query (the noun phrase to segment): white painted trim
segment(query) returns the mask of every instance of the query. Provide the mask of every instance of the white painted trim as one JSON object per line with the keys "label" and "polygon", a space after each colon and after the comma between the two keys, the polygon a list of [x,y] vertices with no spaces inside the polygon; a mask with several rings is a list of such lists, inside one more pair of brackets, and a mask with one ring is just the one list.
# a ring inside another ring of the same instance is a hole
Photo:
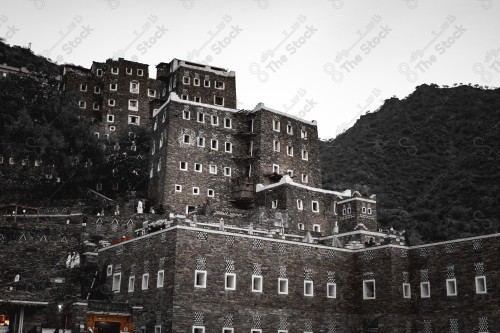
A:
{"label": "white painted trim", "polygon": [[261,184],[257,184],[256,187],[256,192],[264,191],[265,190],[287,184],[306,189],[307,190],[323,193],[332,194],[343,197],[344,196],[350,196],[352,191],[348,190],[347,190],[343,192],[331,191],[313,187],[297,183],[294,182],[288,175],[284,175],[278,183],[271,184],[265,186]]}
{"label": "white painted trim", "polygon": [[260,102],[255,107],[251,112],[255,112],[263,110],[278,114],[286,117],[289,118],[300,121],[300,122],[315,126],[317,127],[317,121],[313,120],[312,121],[308,121],[306,120],[281,111],[276,110],[266,106],[265,105],[264,103]]}
{"label": "white painted trim", "polygon": [[6,300],[0,299],[0,303],[8,303],[26,305],[48,305],[49,303],[50,302],[40,301],[33,301],[15,300]]}
{"label": "white painted trim", "polygon": [[337,204],[345,203],[348,202],[358,200],[358,201],[362,201],[370,203],[376,204],[376,201],[373,200],[360,197],[353,197],[344,200],[338,201]]}

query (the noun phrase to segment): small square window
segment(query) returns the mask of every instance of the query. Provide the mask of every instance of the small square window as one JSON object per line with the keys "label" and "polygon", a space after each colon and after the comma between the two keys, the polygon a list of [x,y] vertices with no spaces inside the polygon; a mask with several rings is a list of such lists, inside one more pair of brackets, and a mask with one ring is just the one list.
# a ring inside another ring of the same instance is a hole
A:
{"label": "small square window", "polygon": [[194,171],[197,172],[202,172],[202,164],[198,163],[194,163]]}
{"label": "small square window", "polygon": [[304,296],[312,296],[314,295],[313,288],[313,281],[307,280],[305,280],[304,283]]}
{"label": "small square window", "polygon": [[302,174],[301,176],[303,184],[304,183],[308,183],[308,176],[307,174]]}
{"label": "small square window", "polygon": [[110,126],[109,129],[111,131],[115,131],[116,129],[116,127],[114,126]]}
{"label": "small square window", "polygon": [[197,143],[198,147],[205,147],[205,138],[203,137],[198,137],[197,139]]}
{"label": "small square window", "polygon": [[111,73],[115,75],[117,75],[119,73],[119,69],[116,67],[112,67],[111,69]]}
{"label": "small square window", "polygon": [[131,82],[130,83],[130,92],[133,93],[138,94],[139,92],[139,83],[138,83],[134,81],[133,81]]}
{"label": "small square window", "polygon": [[95,86],[94,89],[94,94],[100,94],[101,92],[101,88],[97,86]]}
{"label": "small square window", "polygon": [[262,333],[262,329],[251,329],[251,333]]}
{"label": "small square window", "polygon": [[203,270],[195,270],[195,276],[194,287],[199,288],[206,288],[207,272]]}
{"label": "small square window", "polygon": [[156,325],[154,328],[154,333],[161,333],[161,325]]}
{"label": "small square window", "polygon": [[142,290],[146,290],[148,289],[149,281],[149,275],[150,274],[146,273],[142,275]]}
{"label": "small square window", "polygon": [[280,165],[274,164],[273,164],[272,168],[272,172],[275,174],[279,174],[280,169],[279,166]]}
{"label": "small square window", "polygon": [[184,100],[189,100],[188,95],[184,94],[181,94],[181,99]]}
{"label": "small square window", "polygon": [[183,111],[183,119],[190,120],[190,111],[185,111],[187,110]]}
{"label": "small square window", "polygon": [[301,199],[297,199],[297,209],[299,210],[303,210],[303,203]]}
{"label": "small square window", "polygon": [[298,227],[297,225],[298,230],[304,231],[305,229],[305,227],[303,223],[298,223]]}
{"label": "small square window", "polygon": [[225,118],[224,121],[224,128],[232,128],[232,119],[230,118]]}
{"label": "small square window", "polygon": [[79,108],[84,109],[86,108],[86,102],[84,101],[79,101]]}
{"label": "small square window", "polygon": [[236,274],[232,273],[225,273],[225,289],[228,290],[236,290]]}
{"label": "small square window", "polygon": [[279,152],[280,150],[280,142],[276,140],[274,140],[273,143],[273,149],[275,152]]}
{"label": "small square window", "polygon": [[200,84],[200,79],[198,78],[193,78],[193,85],[195,86],[199,86]]}
{"label": "small square window", "polygon": [[218,150],[218,140],[216,139],[211,139],[211,149],[214,150]]}
{"label": "small square window", "polygon": [[129,114],[128,121],[129,124],[138,125],[140,124],[140,117],[136,116],[130,116]]}
{"label": "small square window", "polygon": [[204,80],[204,87],[210,87],[210,81],[208,80]]}
{"label": "small square window", "polygon": [[278,294],[288,294],[288,279],[286,278],[278,278]]}
{"label": "small square window", "polygon": [[205,327],[203,326],[193,326],[192,331],[192,333],[205,333]]}
{"label": "small square window", "polygon": [[215,195],[215,191],[212,189],[208,189],[207,192],[207,196],[210,197],[214,197]]}
{"label": "small square window", "polygon": [[291,146],[287,146],[287,155],[289,156],[293,156],[293,147]]}
{"label": "small square window", "polygon": [[99,103],[95,102],[93,104],[93,110],[99,110],[100,108],[100,107]]}
{"label": "small square window", "polygon": [[367,214],[372,214],[372,208],[368,207],[367,210]]}
{"label": "small square window", "polygon": [[275,119],[274,118],[272,123],[273,125],[273,130],[279,132],[280,130],[280,121]]}
{"label": "small square window", "polygon": [[224,106],[224,98],[219,96],[214,96],[214,105],[220,106]]}
{"label": "small square window", "polygon": [[214,85],[216,89],[221,89],[222,91],[225,87],[225,84],[224,83],[219,81],[215,81],[214,84]]}
{"label": "small square window", "polygon": [[87,85],[85,84],[81,84],[80,87],[80,91],[82,91],[86,92],[87,90]]}
{"label": "small square window", "polygon": [[163,287],[164,283],[164,270],[159,270],[157,274],[157,288],[159,288]]}
{"label": "small square window", "polygon": [[131,276],[129,277],[128,286],[128,292],[132,292],[134,291],[135,283],[135,276]]}
{"label": "small square window", "polygon": [[292,125],[288,124],[287,127],[287,134],[288,134],[292,135],[293,133],[293,129]]}
{"label": "small square window", "polygon": [[195,195],[199,195],[200,193],[199,187],[193,187],[192,190],[192,194]]}
{"label": "small square window", "polygon": [[219,120],[218,116],[214,115],[212,115],[211,118],[211,124],[215,126],[218,126],[219,124]]}
{"label": "small square window", "polygon": [[121,291],[120,290],[121,280],[121,273],[115,273],[114,275],[113,273],[113,278],[112,291],[117,292]]}
{"label": "small square window", "polygon": [[224,167],[224,176],[231,176],[231,168],[229,167]]}
{"label": "small square window", "polygon": [[275,209],[278,207],[278,200],[276,199],[274,200],[272,200],[272,208]]}
{"label": "small square window", "polygon": [[139,76],[143,76],[144,72],[143,69],[137,69],[137,75]]}
{"label": "small square window", "polygon": [[286,172],[290,177],[293,177],[294,173],[293,170],[287,169]]}
{"label": "small square window", "polygon": [[209,172],[212,174],[217,174],[217,166],[215,165],[210,165],[209,168]]}
{"label": "small square window", "polygon": [[110,91],[117,91],[117,85],[116,83],[112,83],[111,85],[110,83]]}
{"label": "small square window", "polygon": [[194,102],[201,103],[201,97],[197,96],[194,97]]}
{"label": "small square window", "polygon": [[96,69],[96,75],[98,76],[102,76],[102,69]]}
{"label": "small square window", "polygon": [[184,134],[183,137],[183,143],[186,144],[190,144],[190,135],[186,134]]}
{"label": "small square window", "polygon": [[320,232],[321,230],[321,226],[318,224],[313,224],[313,231],[316,232]]}
{"label": "small square window", "polygon": [[225,327],[222,329],[222,333],[234,333],[234,328],[229,328]]}
{"label": "small square window", "polygon": [[263,288],[263,277],[260,275],[252,275],[252,292],[262,292]]}
{"label": "small square window", "polygon": [[475,285],[476,293],[479,294],[485,294],[487,293],[486,278],[485,276],[476,276],[475,279]]}
{"label": "small square window", "polygon": [[302,150],[302,159],[304,160],[308,160],[308,152],[306,150]]}
{"label": "small square window", "polygon": [[365,214],[366,212],[366,208],[364,205],[362,208],[362,213]]}
{"label": "small square window", "polygon": [[307,139],[307,131],[304,129],[302,129],[301,132],[301,138],[303,139]]}
{"label": "small square window", "polygon": [[180,164],[180,170],[187,171],[188,165],[188,163],[183,161],[181,161]]}
{"label": "small square window", "polygon": [[406,298],[411,298],[411,287],[409,283],[403,283],[403,297]]}
{"label": "small square window", "polygon": [[175,192],[178,193],[182,192],[182,186],[178,184],[175,184]]}
{"label": "small square window", "polygon": [[108,101],[108,105],[111,106],[115,106],[116,103],[114,99],[109,99]]}
{"label": "small square window", "polygon": [[374,299],[376,298],[375,289],[375,280],[366,280],[364,281],[363,282],[363,299]]}
{"label": "small square window", "polygon": [[4,159],[1,155],[0,157],[0,164],[3,164],[4,160]]}
{"label": "small square window", "polygon": [[312,201],[312,211],[315,212],[319,212],[319,205],[318,201]]}
{"label": "small square window", "polygon": [[430,283],[428,282],[421,282],[420,285],[421,298],[430,298]]}
{"label": "small square window", "polygon": [[201,123],[204,123],[205,121],[204,114],[202,112],[198,112],[197,115],[197,121]]}
{"label": "small square window", "polygon": [[152,98],[156,97],[156,90],[152,89],[148,89],[148,97],[154,97]]}
{"label": "small square window", "polygon": [[457,296],[457,292],[456,279],[446,279],[446,284],[447,296]]}
{"label": "small square window", "polygon": [[186,76],[183,76],[183,84],[188,85],[190,84],[190,77]]}
{"label": "small square window", "polygon": [[327,283],[327,298],[336,298],[336,283]]}
{"label": "small square window", "polygon": [[108,115],[107,118],[107,122],[113,123],[114,121],[114,115]]}
{"label": "small square window", "polygon": [[230,142],[225,142],[225,152],[230,153],[232,153],[232,143]]}
{"label": "small square window", "polygon": [[14,164],[14,158],[10,157],[12,158],[9,158],[9,164],[12,165]]}
{"label": "small square window", "polygon": [[138,111],[138,101],[136,100],[129,100],[128,107],[129,110],[134,111]]}
{"label": "small square window", "polygon": [[126,68],[126,74],[128,75],[132,75],[132,69],[130,68]]}
{"label": "small square window", "polygon": [[108,276],[112,276],[113,269],[113,265],[108,265],[107,268],[106,273],[107,271],[106,275]]}

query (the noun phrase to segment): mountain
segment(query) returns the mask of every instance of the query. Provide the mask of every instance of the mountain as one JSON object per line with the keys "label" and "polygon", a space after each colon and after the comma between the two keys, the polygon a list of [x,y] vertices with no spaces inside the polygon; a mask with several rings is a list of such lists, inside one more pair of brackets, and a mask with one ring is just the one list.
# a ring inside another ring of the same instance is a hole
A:
{"label": "mountain", "polygon": [[352,189],[377,195],[378,220],[381,226],[407,230],[410,243],[418,244],[424,241],[439,241],[496,232],[500,229],[499,211],[500,207],[500,90],[462,85],[451,88],[441,88],[436,85],[421,85],[410,95],[402,100],[390,98],[375,112],[364,115],[347,131],[333,139],[320,142],[324,187],[334,190]]}
{"label": "mountain", "polygon": [[61,74],[61,70],[60,66],[52,62],[51,60],[39,55],[35,55],[30,49],[15,45],[11,46],[7,44],[0,38],[0,64],[6,64],[13,67],[22,68],[26,68],[27,70],[46,74],[54,76]]}

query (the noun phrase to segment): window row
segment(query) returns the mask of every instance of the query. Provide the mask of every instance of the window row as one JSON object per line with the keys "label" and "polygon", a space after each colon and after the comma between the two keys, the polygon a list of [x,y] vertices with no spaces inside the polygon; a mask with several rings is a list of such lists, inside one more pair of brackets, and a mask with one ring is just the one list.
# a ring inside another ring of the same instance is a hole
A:
{"label": "window row", "polygon": [[[131,81],[133,82],[130,82],[129,92],[138,94],[139,92],[139,83],[137,82]],[[115,83],[111,83],[109,86],[109,91],[118,91],[118,85]],[[148,97],[156,98],[156,90],[152,89],[148,89]],[[80,84],[80,91],[85,92],[89,89],[87,84]],[[94,94],[101,94],[101,89],[99,86],[95,86],[94,89]]]}
{"label": "window row", "polygon": [[[210,142],[210,149],[213,150],[218,150],[219,148],[219,143],[217,139],[211,139]],[[182,143],[186,144],[190,144],[192,143],[192,139],[191,135],[187,134],[183,134],[182,137]],[[230,142],[225,141],[224,146],[224,151],[228,153],[232,153],[233,148],[233,144]],[[204,137],[197,137],[196,140],[196,145],[199,147],[205,147],[205,145],[206,141]]]}
{"label": "window row", "polygon": [[[314,212],[318,213],[319,211],[319,202],[317,201],[311,201],[311,208],[312,212]],[[303,200],[299,199],[296,200],[297,204],[297,209],[299,210],[303,210],[304,208]],[[271,201],[271,208],[275,209],[278,208],[278,199],[275,199]]]}
{"label": "window row", "polygon": [[[196,118],[197,122],[202,123],[204,123],[209,120],[206,119],[209,118],[210,120],[211,125],[215,126],[219,126],[219,117],[216,115],[207,115],[202,112],[197,112],[196,114]],[[227,117],[223,119],[223,122],[224,128],[232,129],[233,128],[232,123],[232,119]],[[191,111],[187,110],[182,111],[182,116],[184,120],[191,120]]]}
{"label": "window row", "polygon": [[[280,174],[280,166],[277,164],[273,164],[272,167],[272,173],[279,174]],[[304,183],[308,183],[308,175],[306,174],[301,174],[301,182]],[[290,177],[293,177],[294,175],[294,171],[290,169],[287,169],[286,172]]]}
{"label": "window row", "polygon": [[[21,165],[25,166],[29,164],[30,160],[28,159],[21,159]],[[15,163],[15,162],[14,158],[10,157],[8,160],[8,164],[10,165],[14,165]],[[34,160],[34,166],[40,166],[41,162],[40,160]],[[4,162],[4,157],[0,156],[0,164],[3,164]]]}
{"label": "window row", "polygon": [[[121,272],[113,273],[112,291],[119,294],[121,287]],[[162,288],[164,285],[164,270],[159,270],[157,273],[156,288]],[[145,290],[149,289],[149,277],[150,279],[149,273],[145,273],[142,275],[141,286],[141,290]],[[135,288],[135,275],[130,275],[128,281],[128,292],[134,292]]]}
{"label": "window row", "polygon": [[[486,276],[476,276],[474,281],[476,294],[487,294]],[[446,287],[446,296],[458,296],[457,283],[455,278],[450,279],[446,279],[445,283]],[[431,298],[430,282],[420,282],[420,298]],[[408,283],[403,283],[403,298],[411,298],[411,285]]]}
{"label": "window row", "polygon": [[[349,205],[346,206],[348,207],[344,206],[343,205],[342,211],[342,215],[350,215],[352,212],[351,206]],[[362,209],[362,213],[365,214],[372,214],[372,208],[370,207],[363,206]]]}
{"label": "window row", "polygon": [[[273,131],[280,132],[281,130],[281,123],[279,120],[275,119],[273,119],[272,125]],[[293,135],[294,131],[293,132],[293,127],[291,124],[287,124],[286,127],[286,133],[292,135]],[[308,134],[307,130],[303,129],[301,129],[301,137],[302,139],[306,139],[308,138]]]}
{"label": "window row", "polygon": [[[215,89],[224,90],[225,88],[225,84],[224,82],[216,81],[215,79],[214,84]],[[187,76],[183,76],[182,83],[185,85],[190,85],[191,83],[191,77]],[[193,81],[193,86],[200,86],[201,81],[200,78],[194,77],[192,81]],[[203,86],[207,88],[211,87],[211,81],[206,79],[204,80],[203,81]]]}
{"label": "window row", "polygon": [[[175,184],[174,187],[175,194],[176,193],[182,193],[183,189],[183,186],[179,184]],[[192,187],[192,189],[191,193],[194,195],[200,195],[200,188],[198,187]],[[212,189],[207,189],[207,197],[215,197],[215,191]]]}
{"label": "window row", "polygon": [[[134,100],[130,99],[132,100],[128,100],[128,110],[133,111],[138,111],[138,100]],[[116,106],[116,100],[112,99],[108,99],[108,105],[113,107]],[[86,109],[86,102],[84,101],[79,101],[78,106],[79,104],[79,108],[84,109]],[[100,108],[100,104],[94,101],[93,106],[93,110],[99,110]]]}
{"label": "window row", "polygon": [[[218,169],[217,165],[213,164],[209,164],[208,169],[209,173],[212,174],[216,174],[218,173]],[[203,169],[203,165],[200,163],[194,163],[193,166],[193,171],[202,173]],[[184,171],[188,171],[188,162],[182,161],[180,163],[179,161],[179,166],[180,170]],[[231,167],[223,167],[223,175],[226,176],[231,176]]]}
{"label": "window row", "polygon": [[[224,106],[224,98],[219,96],[214,95],[213,102],[214,105],[219,106]],[[194,96],[192,100],[193,101],[198,103],[202,103],[201,98],[200,96]],[[181,94],[181,96],[180,96],[182,100],[186,100],[189,101],[189,95],[185,94]]]}
{"label": "window row", "polygon": [[[273,143],[273,151],[278,152],[282,151],[281,150],[281,146],[280,141],[276,140],[274,140]],[[288,156],[294,156],[294,147],[292,146],[287,145],[286,148],[286,152]],[[302,148],[301,153],[302,160],[308,160],[309,158],[308,151]]]}
{"label": "window row", "polygon": [[[117,67],[111,67],[111,74],[116,75],[120,74],[119,73],[119,68]],[[132,75],[133,73],[133,69],[131,68],[125,68],[125,71],[127,75]],[[138,76],[143,76],[144,74],[144,70],[142,69],[137,69],[136,72]],[[97,69],[96,71],[96,75],[98,76],[102,76],[103,72],[103,70],[101,69]]]}

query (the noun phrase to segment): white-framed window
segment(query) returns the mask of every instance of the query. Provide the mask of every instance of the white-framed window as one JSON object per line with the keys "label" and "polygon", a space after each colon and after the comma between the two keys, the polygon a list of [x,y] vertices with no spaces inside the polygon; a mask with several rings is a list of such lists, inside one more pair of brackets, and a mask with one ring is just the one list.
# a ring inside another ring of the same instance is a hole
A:
{"label": "white-framed window", "polygon": [[421,282],[420,285],[420,290],[421,298],[430,298],[430,282]]}
{"label": "white-framed window", "polygon": [[411,287],[409,283],[403,283],[403,298],[411,298]]}
{"label": "white-framed window", "polygon": [[209,164],[209,172],[212,174],[217,174],[217,165],[215,165],[211,164],[210,166]]}
{"label": "white-framed window", "polygon": [[313,281],[309,280],[304,280],[304,296],[310,296],[308,297],[314,296],[313,285]]}
{"label": "white-framed window", "polygon": [[143,76],[144,71],[142,70],[144,69],[137,69],[137,75],[139,76]]}
{"label": "white-framed window", "polygon": [[113,265],[108,265],[107,268],[106,273],[107,271],[106,275],[108,276],[112,276],[113,269]]}
{"label": "white-framed window", "polygon": [[100,106],[98,102],[94,102],[93,105],[93,110],[99,110],[100,108]]}
{"label": "white-framed window", "polygon": [[367,214],[372,214],[372,208],[368,207],[367,210]]}
{"label": "white-framed window", "polygon": [[113,273],[112,291],[117,292],[121,291],[120,290],[121,280],[121,273],[115,273],[114,275]]}
{"label": "white-framed window", "polygon": [[252,292],[262,292],[263,290],[263,277],[260,275],[252,275]]}
{"label": "white-framed window", "polygon": [[202,170],[203,168],[201,163],[194,163],[194,171],[197,172],[202,172]]}
{"label": "white-framed window", "polygon": [[139,83],[135,81],[131,81],[130,84],[130,93],[133,93],[138,94],[139,92]]}
{"label": "white-framed window", "polygon": [[154,329],[154,333],[161,333],[161,325],[155,325]]}
{"label": "white-framed window", "polygon": [[294,173],[293,170],[289,169],[286,170],[287,175],[288,173],[290,177],[293,177]]}
{"label": "white-framed window", "polygon": [[222,333],[234,333],[234,328],[231,328],[225,327],[222,329]]}
{"label": "white-framed window", "polygon": [[218,81],[214,81],[214,86],[216,89],[220,89],[221,90],[225,89],[225,83],[223,82]]}
{"label": "white-framed window", "polygon": [[195,77],[194,79],[193,77],[193,85],[196,86],[200,86],[200,79]]}
{"label": "white-framed window", "polygon": [[149,273],[144,273],[142,276],[142,290],[146,290],[148,289],[149,281]]}
{"label": "white-framed window", "polygon": [[272,207],[270,208],[276,209],[278,206],[278,200],[276,199],[274,200],[272,200]]}
{"label": "white-framed window", "polygon": [[116,129],[116,127],[114,126],[110,126],[109,129],[111,131],[115,131]]}
{"label": "white-framed window", "polygon": [[302,150],[302,159],[304,160],[308,160],[308,151],[306,150]]}
{"label": "white-framed window", "polygon": [[230,153],[232,153],[232,143],[230,142],[225,142],[225,152]]}
{"label": "white-framed window", "polygon": [[199,187],[193,187],[192,190],[192,194],[194,195],[198,195],[200,194],[200,190]]}
{"label": "white-framed window", "polygon": [[276,119],[273,119],[272,124],[273,128],[273,132],[274,131],[280,132],[280,121]]}
{"label": "white-framed window", "polygon": [[215,191],[212,189],[207,189],[207,196],[210,197],[214,197],[215,195]]}
{"label": "white-framed window", "polygon": [[184,100],[189,100],[188,95],[186,94],[181,94],[181,99]]}
{"label": "white-framed window", "polygon": [[96,186],[96,191],[101,191],[102,189],[102,183],[97,183]]}
{"label": "white-framed window", "polygon": [[156,90],[152,89],[148,89],[148,97],[150,97],[155,98],[156,96]]}
{"label": "white-framed window", "polygon": [[186,76],[183,76],[183,81],[182,79],[183,84],[188,85],[190,84],[190,77]]}
{"label": "white-framed window", "polygon": [[128,109],[132,111],[138,111],[138,101],[136,100],[129,100],[128,103]]}
{"label": "white-framed window", "polygon": [[154,175],[154,172],[153,167],[151,167],[150,172],[150,177],[151,179]]}
{"label": "white-framed window", "polygon": [[308,183],[308,175],[306,174],[301,174],[301,179],[303,183]]}
{"label": "white-framed window", "polygon": [[278,278],[278,294],[288,294],[288,279],[286,278]]}
{"label": "white-framed window", "polygon": [[305,230],[305,225],[302,223],[298,223],[297,227],[298,229],[299,230],[303,230],[301,231]]}
{"label": "white-framed window", "polygon": [[182,161],[179,163],[180,169],[180,170],[185,171],[187,171],[188,167],[188,163],[184,161]]}
{"label": "white-framed window", "polygon": [[287,134],[293,135],[293,128],[291,124],[287,124],[286,130],[287,128]]}
{"label": "white-framed window", "polygon": [[210,80],[204,80],[204,87],[210,87]]}
{"label": "white-framed window", "polygon": [[297,209],[299,210],[303,210],[303,201],[301,199],[297,199]]}
{"label": "white-framed window", "polygon": [[115,83],[111,83],[109,87],[109,90],[112,91],[117,91],[117,84]]}
{"label": "white-framed window", "polygon": [[289,156],[293,156],[293,147],[291,146],[287,146],[287,155]]}
{"label": "white-framed window", "polygon": [[175,192],[178,193],[182,192],[182,185],[176,184],[175,185]]}
{"label": "white-framed window", "polygon": [[457,290],[456,279],[454,278],[452,279],[446,279],[446,286],[447,296],[457,296]]}
{"label": "white-framed window", "polygon": [[318,224],[313,224],[313,231],[316,232],[321,232],[321,226]]}
{"label": "white-framed window", "polygon": [[100,94],[101,92],[101,88],[99,86],[95,86],[94,89],[94,94]]}
{"label": "white-framed window", "polygon": [[190,135],[188,134],[184,134],[183,137],[183,143],[186,144],[190,144]]}
{"label": "white-framed window", "polygon": [[347,208],[347,213],[348,215],[351,214],[351,207],[349,204]]}
{"label": "white-framed window", "polygon": [[327,283],[327,298],[336,298],[336,283]]}
{"label": "white-framed window", "polygon": [[164,284],[164,270],[159,270],[157,274],[157,288],[162,288]]}
{"label": "white-framed window", "polygon": [[201,103],[201,97],[200,96],[196,96],[193,98],[194,102]]}
{"label": "white-framed window", "polygon": [[87,85],[85,84],[80,84],[80,91],[82,91],[86,92],[87,90]]}
{"label": "white-framed window", "polygon": [[224,128],[232,128],[232,119],[230,118],[224,118]]}
{"label": "white-framed window", "polygon": [[195,274],[194,285],[195,288],[206,288],[207,276],[207,272],[204,270],[195,270]]}
{"label": "white-framed window", "polygon": [[139,116],[135,116],[129,115],[128,118],[128,124],[139,125],[140,123],[140,118]]}
{"label": "white-framed window", "polygon": [[0,164],[3,164],[4,160],[3,156],[0,156]]}
{"label": "white-framed window", "polygon": [[114,122],[115,118],[115,116],[113,115],[107,115],[107,122],[112,123]]}
{"label": "white-framed window", "polygon": [[475,279],[475,289],[477,294],[486,294],[487,292],[486,276],[476,276]]}
{"label": "white-framed window", "polygon": [[183,119],[188,120],[190,120],[190,111],[184,110],[183,113]]}
{"label": "white-framed window", "polygon": [[79,108],[84,109],[86,108],[86,102],[84,101],[79,101]]}
{"label": "white-framed window", "polygon": [[14,164],[14,158],[10,157],[9,160],[9,164],[12,165]]}
{"label": "white-framed window", "polygon": [[312,211],[315,212],[319,212],[319,202],[317,201],[312,201]]}
{"label": "white-framed window", "polygon": [[211,124],[215,126],[218,126],[219,124],[219,120],[218,116],[214,115],[212,115],[211,118]]}
{"label": "white-framed window", "polygon": [[362,213],[365,214],[366,212],[366,208],[364,205],[362,208]]}
{"label": "white-framed window", "polygon": [[224,167],[224,176],[231,176],[231,167]]}
{"label": "white-framed window", "polygon": [[111,106],[115,106],[116,105],[116,101],[113,99],[109,99],[108,101],[108,105]]}
{"label": "white-framed window", "polygon": [[251,333],[262,333],[262,329],[251,329]]}
{"label": "white-framed window", "polygon": [[301,132],[301,138],[303,139],[307,139],[307,131],[304,129],[302,129]]}
{"label": "white-framed window", "polygon": [[202,123],[206,122],[205,121],[205,117],[203,112],[197,112],[197,122]]}
{"label": "white-framed window", "polygon": [[277,152],[280,152],[280,142],[278,140],[274,140],[273,143],[273,150]]}
{"label": "white-framed window", "polygon": [[205,138],[203,137],[198,137],[197,139],[197,143],[198,147],[205,147]]}
{"label": "white-framed window", "polygon": [[135,284],[135,276],[131,276],[129,277],[128,286],[128,292],[134,292]]}
{"label": "white-framed window", "polygon": [[205,333],[205,327],[203,326],[193,326],[192,329],[192,333]]}
{"label": "white-framed window", "polygon": [[218,140],[216,139],[211,139],[211,149],[214,150],[218,150]]}
{"label": "white-framed window", "polygon": [[102,69],[98,68],[100,69],[96,69],[96,75],[98,76],[102,76],[102,71],[103,73]]}
{"label": "white-framed window", "polygon": [[363,299],[374,299],[376,298],[375,287],[375,280],[371,279],[373,280],[367,280],[363,281]]}
{"label": "white-framed window", "polygon": [[236,290],[236,274],[232,273],[225,273],[225,290]]}
{"label": "white-framed window", "polygon": [[279,165],[275,164],[273,164],[272,168],[272,172],[278,174],[279,174],[280,169]]}
{"label": "white-framed window", "polygon": [[126,74],[128,75],[132,75],[132,69],[130,68],[126,68]]}
{"label": "white-framed window", "polygon": [[224,98],[219,96],[215,96],[214,94],[214,105],[220,106],[224,106]]}
{"label": "white-framed window", "polygon": [[111,69],[111,73],[115,75],[118,75],[119,71],[119,68],[116,67],[112,67]]}

